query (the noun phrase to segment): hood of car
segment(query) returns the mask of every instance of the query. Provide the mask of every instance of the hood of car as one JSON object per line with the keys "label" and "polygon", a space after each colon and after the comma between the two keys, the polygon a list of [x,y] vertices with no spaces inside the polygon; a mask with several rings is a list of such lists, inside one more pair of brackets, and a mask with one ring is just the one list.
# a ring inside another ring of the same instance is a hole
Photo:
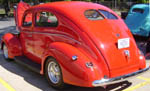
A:
{"label": "hood of car", "polygon": [[17,6],[17,7],[14,11],[15,20],[17,27],[21,26],[21,24],[23,17],[24,12],[30,7],[30,5],[22,1],[20,1]]}

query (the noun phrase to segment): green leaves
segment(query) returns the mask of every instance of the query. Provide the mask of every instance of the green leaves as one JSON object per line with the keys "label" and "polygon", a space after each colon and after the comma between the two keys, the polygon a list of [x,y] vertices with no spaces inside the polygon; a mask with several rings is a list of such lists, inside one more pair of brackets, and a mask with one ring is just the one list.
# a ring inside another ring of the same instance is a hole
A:
{"label": "green leaves", "polygon": [[136,2],[141,3],[149,3],[149,0],[139,0]]}

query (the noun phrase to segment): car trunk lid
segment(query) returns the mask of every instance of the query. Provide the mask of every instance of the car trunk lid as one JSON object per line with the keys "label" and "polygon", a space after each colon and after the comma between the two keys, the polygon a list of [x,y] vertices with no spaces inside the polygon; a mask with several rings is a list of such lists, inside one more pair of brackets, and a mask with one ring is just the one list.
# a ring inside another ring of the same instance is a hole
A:
{"label": "car trunk lid", "polygon": [[[118,75],[122,75],[125,73],[121,71],[123,71],[128,72],[139,69],[139,63],[138,59],[139,57],[137,55],[138,51],[136,45],[136,44],[129,30],[123,22],[122,20],[111,20],[103,19],[105,20],[90,22],[90,26],[88,26],[87,27],[88,31],[88,35],[93,39],[93,41],[97,47],[104,57],[107,64],[110,70],[110,76],[113,77],[114,77]],[[118,49],[118,41],[121,46],[120,45]],[[99,27],[96,26],[98,25]],[[125,45],[128,44],[130,45]],[[86,24],[88,25],[88,23]],[[124,48],[121,48],[122,47]],[[117,75],[116,74],[117,72]]]}

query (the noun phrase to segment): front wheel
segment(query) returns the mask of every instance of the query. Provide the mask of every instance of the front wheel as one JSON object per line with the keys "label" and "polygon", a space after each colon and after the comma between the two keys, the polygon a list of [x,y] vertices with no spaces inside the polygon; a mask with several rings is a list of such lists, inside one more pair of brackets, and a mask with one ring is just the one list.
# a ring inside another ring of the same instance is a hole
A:
{"label": "front wheel", "polygon": [[46,63],[45,68],[45,75],[49,83],[52,87],[60,89],[64,88],[65,85],[63,81],[62,73],[59,63],[53,58],[49,58]]}
{"label": "front wheel", "polygon": [[6,60],[9,60],[10,59],[8,55],[8,49],[6,45],[4,43],[3,48],[3,55]]}

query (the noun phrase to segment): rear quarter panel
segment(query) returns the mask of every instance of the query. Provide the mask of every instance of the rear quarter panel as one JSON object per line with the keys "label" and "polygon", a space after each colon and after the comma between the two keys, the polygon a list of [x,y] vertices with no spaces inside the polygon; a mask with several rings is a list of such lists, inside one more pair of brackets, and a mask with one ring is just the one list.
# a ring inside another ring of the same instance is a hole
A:
{"label": "rear quarter panel", "polygon": [[[64,82],[74,85],[81,86],[90,87],[93,85],[91,84],[94,80],[99,79],[103,77],[103,72],[102,74],[101,68],[100,70],[98,66],[97,68],[97,64],[93,62],[93,60],[94,59],[91,59],[83,53],[78,49],[74,47],[71,45],[64,43],[60,42],[57,42],[50,44],[50,48],[52,53],[56,56],[55,57],[61,66]],[[87,68],[85,64],[87,62],[91,62],[92,61],[95,67],[91,68]],[[78,57],[76,61],[72,60],[72,56],[73,56],[76,55]]]}

